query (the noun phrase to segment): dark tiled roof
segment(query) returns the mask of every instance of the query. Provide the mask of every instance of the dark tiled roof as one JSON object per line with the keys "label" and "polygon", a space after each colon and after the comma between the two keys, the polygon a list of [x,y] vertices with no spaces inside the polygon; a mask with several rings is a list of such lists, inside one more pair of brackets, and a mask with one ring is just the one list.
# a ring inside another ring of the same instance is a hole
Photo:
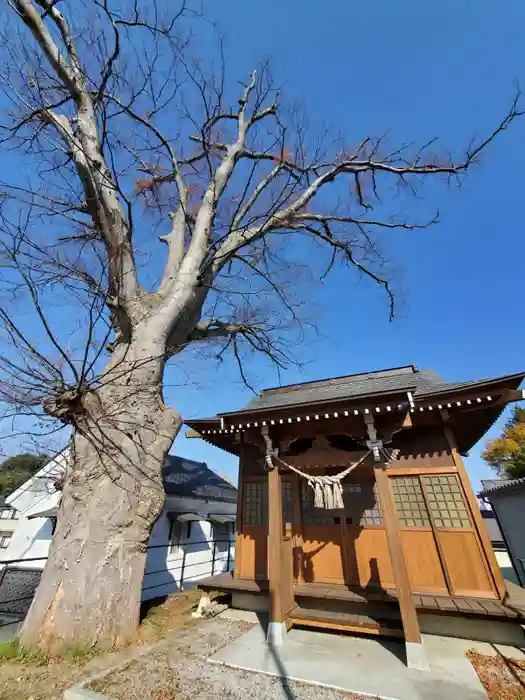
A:
{"label": "dark tiled roof", "polygon": [[445,388],[446,384],[436,372],[428,370],[417,370],[411,366],[313,382],[274,389],[266,390],[249,402],[246,410],[253,410],[288,405],[346,398],[352,398],[377,393],[403,391],[412,391],[416,393],[428,393]]}
{"label": "dark tiled roof", "polygon": [[519,479],[486,480],[482,481],[484,488],[478,495],[481,496],[489,496],[497,492],[501,492],[506,490],[521,488],[525,487],[525,478],[517,478]]}
{"label": "dark tiled roof", "polygon": [[237,502],[237,489],[231,484],[208,468],[206,464],[176,456],[168,455],[166,464],[163,471],[163,481],[166,494],[189,498],[197,498],[233,502]]}
{"label": "dark tiled roof", "polygon": [[325,401],[335,401],[346,398],[351,399],[372,395],[411,391],[416,399],[488,384],[507,379],[513,379],[518,387],[524,374],[489,379],[447,383],[433,370],[420,370],[412,365],[408,366],[298,384],[264,390],[249,402],[247,407],[239,412],[246,412]]}

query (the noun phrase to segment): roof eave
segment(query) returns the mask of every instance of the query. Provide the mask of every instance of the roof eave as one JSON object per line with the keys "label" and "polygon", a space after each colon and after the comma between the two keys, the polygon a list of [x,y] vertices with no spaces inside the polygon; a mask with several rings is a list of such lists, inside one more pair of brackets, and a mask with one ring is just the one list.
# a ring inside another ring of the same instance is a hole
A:
{"label": "roof eave", "polygon": [[266,406],[259,408],[245,408],[237,411],[217,414],[218,419],[222,418],[233,417],[240,415],[244,417],[253,414],[259,415],[265,413],[272,413],[294,409],[306,409],[310,407],[320,407],[328,405],[339,404],[343,403],[358,404],[368,403],[370,400],[374,400],[396,396],[402,397],[406,397],[408,393],[414,392],[416,387],[412,386],[399,390],[400,389],[365,394],[335,397],[313,401],[295,402],[295,403]]}

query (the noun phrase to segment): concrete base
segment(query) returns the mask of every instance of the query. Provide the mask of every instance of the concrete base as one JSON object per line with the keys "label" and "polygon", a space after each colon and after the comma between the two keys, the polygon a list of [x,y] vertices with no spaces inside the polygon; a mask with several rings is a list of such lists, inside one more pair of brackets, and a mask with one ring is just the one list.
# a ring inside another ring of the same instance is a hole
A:
{"label": "concrete base", "polygon": [[525,645],[525,637],[518,620],[506,621],[493,620],[489,618],[477,619],[467,616],[418,614],[418,618],[421,632],[425,634],[460,638],[492,643],[516,646],[521,647]]}
{"label": "concrete base", "polygon": [[[511,645],[520,647],[525,645],[525,637],[520,625],[517,621],[494,620],[489,618],[477,619],[467,615],[441,615],[418,613],[418,619],[421,632],[425,634],[454,637],[498,644]],[[240,592],[233,592],[232,597],[232,608],[260,613],[269,611],[269,597],[265,595]],[[311,607],[320,607],[312,601]],[[344,602],[339,608],[344,611]]]}
{"label": "concrete base", "polygon": [[429,671],[430,668],[423,643],[405,642],[406,655],[408,668],[424,671]]}
{"label": "concrete base", "polygon": [[392,700],[487,700],[487,695],[474,669],[464,653],[477,643],[464,640],[426,636],[423,643],[431,668],[424,672],[406,666],[405,644],[401,641],[354,637],[293,628],[288,633],[285,645],[279,648],[267,645],[263,626],[257,626],[217,652],[210,660],[233,667],[313,684],[326,686],[349,692]]}
{"label": "concrete base", "polygon": [[285,638],[287,634],[287,630],[285,622],[278,622],[270,621],[268,624],[267,635],[266,640],[268,645],[275,647],[281,647],[284,643]]}
{"label": "concrete base", "polygon": [[255,612],[269,612],[269,596],[265,595],[242,592],[232,592],[232,607],[238,609]]}

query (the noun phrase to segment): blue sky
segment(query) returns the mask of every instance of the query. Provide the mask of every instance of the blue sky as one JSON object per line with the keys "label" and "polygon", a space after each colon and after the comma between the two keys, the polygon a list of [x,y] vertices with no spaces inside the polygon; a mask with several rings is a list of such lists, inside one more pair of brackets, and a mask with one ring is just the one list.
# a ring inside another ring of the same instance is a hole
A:
{"label": "blue sky", "polygon": [[[204,8],[215,16],[226,37],[226,63],[240,76],[246,75],[263,55],[271,55],[275,73],[288,94],[304,102],[312,119],[340,127],[356,141],[391,130],[393,141],[426,140],[438,135],[447,150],[465,147],[472,136],[485,134],[501,118],[513,94],[516,79],[525,88],[525,54],[522,32],[525,21],[525,5],[521,0],[429,3],[412,0],[376,0],[365,3],[268,0],[264,3],[206,2]],[[389,324],[385,300],[371,287],[351,281],[340,270],[320,289],[314,315],[323,335],[302,348],[301,357],[309,361],[302,371],[292,368],[282,376],[283,384],[412,363],[438,372],[448,381],[487,377],[525,370],[522,289],[524,251],[523,221],[525,144],[525,119],[501,137],[483,156],[481,166],[474,168],[460,189],[431,185],[424,196],[430,210],[440,208],[441,224],[426,231],[385,236],[383,243],[396,273],[396,284],[400,291],[398,319]],[[208,415],[245,406],[251,393],[231,378],[230,366],[198,376],[199,388],[172,389],[185,416]],[[176,452],[207,461],[215,470],[236,476],[236,461],[229,455],[198,440],[177,439]],[[475,487],[491,472],[479,457],[480,443],[465,462]],[[277,377],[253,362],[256,389],[277,384]],[[489,434],[498,434],[502,421]]]}
{"label": "blue sky", "polygon": [[[298,99],[314,122],[343,130],[352,145],[390,130],[392,143],[425,142],[438,135],[445,150],[459,154],[473,137],[487,134],[502,118],[515,92],[515,80],[525,89],[525,52],[522,35],[525,24],[525,5],[522,0],[460,2],[449,0],[431,3],[418,0],[370,0],[365,3],[267,0],[263,3],[203,0],[206,18],[216,20],[225,37],[225,54],[230,80],[245,79],[262,58],[270,55],[277,82],[283,84],[287,100]],[[424,231],[386,233],[380,240],[382,250],[388,257],[398,293],[398,317],[389,324],[387,304],[376,288],[338,270],[317,290],[311,316],[321,332],[296,351],[305,364],[301,370],[292,367],[280,377],[283,384],[408,364],[438,371],[448,381],[475,379],[525,370],[522,292],[524,245],[522,222],[524,197],[525,117],[494,143],[458,190],[433,181],[425,190],[425,202],[414,202],[410,215],[440,211],[441,224]],[[191,350],[188,357],[167,372],[166,398],[187,417],[204,416],[243,407],[251,396],[228,361],[218,367]],[[214,469],[236,479],[236,458],[201,441],[179,437],[172,451],[207,462]],[[249,367],[251,383],[258,389],[279,384],[278,376],[255,358]],[[491,472],[480,459],[481,443],[466,461],[475,487]],[[196,35],[203,54],[210,56],[209,35]],[[59,313],[52,312],[55,321],[62,323]],[[501,420],[490,434],[495,435],[501,427]],[[6,158],[4,169],[12,167]]]}

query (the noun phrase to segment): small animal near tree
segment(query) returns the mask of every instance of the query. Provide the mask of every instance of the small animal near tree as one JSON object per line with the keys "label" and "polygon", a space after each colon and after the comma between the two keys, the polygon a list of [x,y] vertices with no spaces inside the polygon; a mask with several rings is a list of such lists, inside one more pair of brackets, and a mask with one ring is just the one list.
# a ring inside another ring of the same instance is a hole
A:
{"label": "small animal near tree", "polygon": [[481,457],[503,477],[514,478],[525,477],[525,409],[514,405],[511,417],[506,424],[500,438],[488,441]]}
{"label": "small animal near tree", "polygon": [[[384,289],[392,311],[394,297],[375,245],[381,231],[423,228],[436,220],[414,222],[395,215],[388,202],[404,210],[424,179],[460,179],[487,145],[518,116],[516,101],[494,131],[468,148],[459,160],[437,153],[435,143],[389,147],[387,139],[366,136],[352,148],[344,138],[313,134],[300,110],[282,106],[265,64],[232,92],[218,51],[214,70],[191,58],[190,22],[200,21],[188,7],[159,0],[64,2],[49,0],[9,0],[3,14],[4,121],[1,133],[3,147],[9,150],[14,180],[2,183],[3,300],[0,308],[3,330],[17,352],[3,352],[1,386],[3,399],[20,412],[54,419],[71,427],[71,459],[64,485],[57,527],[42,580],[22,630],[21,643],[52,649],[61,645],[116,645],[135,635],[148,538],[163,505],[162,464],[182,424],[179,413],[162,399],[165,364],[194,344],[213,344],[221,358],[230,350],[244,379],[246,353],[259,353],[281,366],[286,362],[292,333],[302,329],[299,308],[311,294],[312,285],[340,263]],[[40,331],[17,314],[22,299],[31,302]],[[73,318],[60,313],[60,304],[78,304]],[[165,249],[154,240],[157,231]]]}

